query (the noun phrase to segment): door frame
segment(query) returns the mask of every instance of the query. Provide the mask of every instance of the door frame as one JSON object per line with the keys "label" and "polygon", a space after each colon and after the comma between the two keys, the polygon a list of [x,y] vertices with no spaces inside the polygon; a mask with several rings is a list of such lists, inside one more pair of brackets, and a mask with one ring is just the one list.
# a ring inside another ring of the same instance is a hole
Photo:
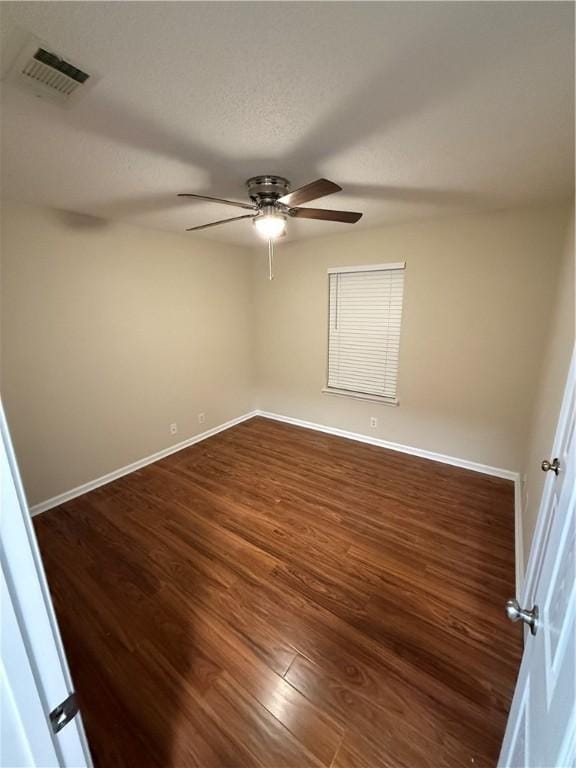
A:
{"label": "door frame", "polygon": [[[546,542],[548,537],[551,522],[550,507],[550,498],[554,490],[554,477],[547,473],[540,501],[536,525],[531,544],[523,582],[517,599],[523,605],[532,604],[539,575],[541,571]],[[561,430],[560,426],[567,421],[572,400],[571,393],[576,381],[576,347],[574,347],[566,378],[562,401],[556,424],[554,439],[550,453],[551,458],[557,455],[560,449]]]}
{"label": "door frame", "polygon": [[[521,605],[529,607],[535,604],[542,596],[538,590],[543,572],[550,564],[549,555],[555,556],[555,563],[559,562],[560,553],[548,548],[558,544],[555,538],[562,535],[571,519],[555,515],[552,500],[555,489],[556,476],[547,472],[541,496],[537,521],[531,546],[524,583],[519,591],[518,599]],[[498,762],[498,766],[504,766],[504,759],[508,760],[518,736],[523,742],[528,742],[529,722],[524,714],[526,701],[530,694],[531,679],[527,679],[525,667],[531,663],[535,652],[534,641],[530,639],[528,626],[524,624],[524,650]],[[573,350],[565,382],[561,404],[556,422],[554,438],[549,458],[562,457],[564,445],[569,443],[570,430],[574,428],[574,408],[576,385],[576,345]],[[570,709],[564,729],[561,733],[561,742],[558,753],[559,767],[572,766],[576,757],[576,706]],[[574,489],[573,483],[560,492],[563,498]],[[566,515],[570,515],[570,496],[567,501]]]}

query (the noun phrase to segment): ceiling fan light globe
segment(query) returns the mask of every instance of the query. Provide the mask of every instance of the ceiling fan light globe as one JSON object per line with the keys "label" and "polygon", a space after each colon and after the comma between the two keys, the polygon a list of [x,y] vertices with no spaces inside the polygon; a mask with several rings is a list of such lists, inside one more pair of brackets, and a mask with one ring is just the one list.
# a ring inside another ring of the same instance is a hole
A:
{"label": "ceiling fan light globe", "polygon": [[259,235],[265,239],[274,239],[281,236],[284,233],[286,225],[286,220],[284,216],[280,214],[267,214],[256,217],[253,221],[254,225]]}

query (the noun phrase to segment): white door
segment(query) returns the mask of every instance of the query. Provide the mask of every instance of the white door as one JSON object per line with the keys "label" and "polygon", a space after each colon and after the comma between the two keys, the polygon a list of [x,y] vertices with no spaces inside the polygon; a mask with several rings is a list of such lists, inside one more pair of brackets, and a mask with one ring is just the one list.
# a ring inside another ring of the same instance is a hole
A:
{"label": "white door", "polygon": [[576,457],[575,440],[575,362],[573,357],[562,405],[552,457],[541,457],[551,462],[558,458],[559,468],[557,474],[552,466],[548,471],[538,521],[527,571],[526,583],[522,600],[522,609],[529,610],[536,606],[539,614],[534,634],[526,627],[525,647],[499,762],[500,768],[576,768],[576,733],[575,634],[576,592],[575,555],[576,505],[575,472]]}
{"label": "white door", "polygon": [[[39,767],[89,768],[92,764],[80,716],[75,710],[70,695],[73,689],[42,566],[36,541],[2,409],[0,403],[0,466],[1,498],[0,543],[1,639],[0,676],[0,768]],[[66,711],[59,713],[57,707],[67,701]],[[71,718],[65,725],[68,711]]]}

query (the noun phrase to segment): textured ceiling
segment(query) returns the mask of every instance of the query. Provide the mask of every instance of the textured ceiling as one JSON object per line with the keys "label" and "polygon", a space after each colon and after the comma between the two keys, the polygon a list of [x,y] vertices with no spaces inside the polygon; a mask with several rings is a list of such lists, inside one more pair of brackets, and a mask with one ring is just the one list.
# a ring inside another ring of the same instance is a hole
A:
{"label": "textured ceiling", "polygon": [[[2,73],[10,66],[28,32],[102,76],[98,85],[73,107],[65,110],[6,84],[2,90],[2,187],[6,197],[174,231],[232,215],[236,209],[175,198],[180,190],[243,199],[245,178],[266,172],[286,175],[296,187],[323,175],[339,183],[345,190],[315,205],[365,211],[357,229],[403,218],[555,200],[571,193],[573,174],[574,59],[574,11],[572,3],[544,2],[339,2],[200,3],[192,2],[2,2]],[[290,238],[348,231],[351,225],[310,221],[290,221]],[[246,221],[208,231],[202,236],[242,243],[255,243],[256,236]]]}

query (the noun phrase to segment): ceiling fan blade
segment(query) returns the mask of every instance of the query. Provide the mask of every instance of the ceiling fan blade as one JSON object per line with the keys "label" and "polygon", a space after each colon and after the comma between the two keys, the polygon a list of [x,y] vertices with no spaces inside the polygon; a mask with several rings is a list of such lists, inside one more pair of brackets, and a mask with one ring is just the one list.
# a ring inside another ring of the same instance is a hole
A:
{"label": "ceiling fan blade", "polygon": [[341,187],[333,182],[322,178],[308,184],[288,193],[280,198],[278,202],[288,206],[297,206],[310,201],[341,191]]}
{"label": "ceiling fan blade", "polygon": [[195,227],[187,228],[186,231],[195,231],[200,230],[227,223],[244,219],[251,219],[255,217],[251,214],[244,215],[220,220],[203,225],[200,225]]}
{"label": "ceiling fan blade", "polygon": [[310,208],[294,208],[289,211],[290,215],[299,218],[304,218],[349,223],[355,223],[361,218],[363,214],[358,212],[344,211]]}
{"label": "ceiling fan blade", "polygon": [[179,193],[178,196],[181,197],[189,197],[197,199],[202,200],[223,204],[230,205],[250,210],[256,210],[256,206],[252,204],[234,201],[208,196],[189,193]]}

